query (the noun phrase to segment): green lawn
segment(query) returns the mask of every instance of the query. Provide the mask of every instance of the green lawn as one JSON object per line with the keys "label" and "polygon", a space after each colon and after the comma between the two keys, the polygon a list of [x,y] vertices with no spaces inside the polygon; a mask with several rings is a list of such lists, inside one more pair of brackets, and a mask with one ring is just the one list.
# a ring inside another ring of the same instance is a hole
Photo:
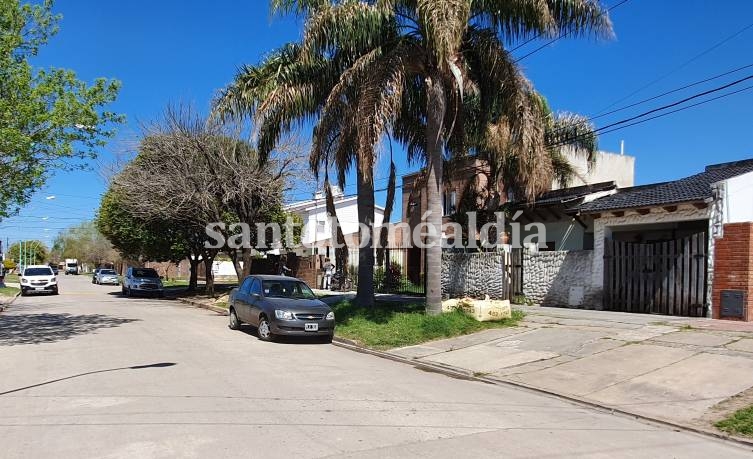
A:
{"label": "green lawn", "polygon": [[337,336],[355,341],[362,345],[378,349],[386,349],[417,344],[437,339],[446,338],[477,332],[487,329],[515,326],[525,315],[519,311],[513,311],[513,318],[492,322],[479,322],[461,312],[446,313],[434,316],[425,315],[423,304],[407,304],[380,302],[373,308],[364,308],[350,301],[342,301],[331,306],[335,313],[337,326],[336,331]]}
{"label": "green lawn", "polygon": [[7,274],[4,279],[5,282],[10,282],[17,283],[19,282],[19,278],[17,274]]}
{"label": "green lawn", "polygon": [[183,286],[187,286],[189,283],[188,279],[172,279],[168,280],[163,280],[163,285],[166,287]]}
{"label": "green lawn", "polygon": [[14,296],[18,294],[20,290],[18,288],[12,287],[0,287],[0,295],[3,296]]}
{"label": "green lawn", "polygon": [[753,406],[739,410],[729,417],[716,423],[715,426],[721,430],[731,434],[743,435],[744,436],[753,437]]}

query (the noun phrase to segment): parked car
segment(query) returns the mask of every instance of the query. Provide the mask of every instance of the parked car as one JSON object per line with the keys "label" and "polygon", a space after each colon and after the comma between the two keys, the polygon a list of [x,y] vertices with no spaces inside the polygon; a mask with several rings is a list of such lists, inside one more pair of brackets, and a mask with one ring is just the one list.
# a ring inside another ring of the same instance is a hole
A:
{"label": "parked car", "polygon": [[130,297],[136,294],[147,294],[162,297],[164,294],[164,288],[159,275],[154,269],[148,268],[128,267],[122,281],[122,294]]}
{"label": "parked car", "polygon": [[118,285],[120,284],[119,274],[113,269],[96,269],[93,278],[93,283],[101,285],[105,284]]}
{"label": "parked car", "polygon": [[59,293],[57,279],[52,269],[46,265],[31,265],[24,268],[21,274],[20,279],[21,295],[25,296],[30,292],[47,292],[56,295]]}
{"label": "parked car", "polygon": [[240,287],[232,290],[229,295],[229,327],[234,330],[238,330],[243,322],[257,327],[259,340],[270,341],[279,336],[315,336],[322,337],[329,341],[333,338],[335,327],[335,313],[324,303],[318,299],[306,283],[298,279],[284,276],[253,275],[245,278]]}

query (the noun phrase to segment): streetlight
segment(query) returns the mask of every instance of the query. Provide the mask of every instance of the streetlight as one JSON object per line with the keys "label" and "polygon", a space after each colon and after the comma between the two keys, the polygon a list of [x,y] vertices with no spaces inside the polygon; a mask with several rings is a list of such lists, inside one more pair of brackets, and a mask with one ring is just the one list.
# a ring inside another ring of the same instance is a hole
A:
{"label": "streetlight", "polygon": [[[29,253],[27,253],[28,247],[28,241],[21,240],[19,244],[19,260],[21,261],[21,265],[25,267],[28,261],[28,257]],[[45,200],[52,200],[56,199],[56,195],[49,195],[45,197]],[[23,226],[22,224],[18,226],[23,235]],[[42,220],[46,220],[50,217],[43,217]],[[21,253],[23,247],[23,257]]]}

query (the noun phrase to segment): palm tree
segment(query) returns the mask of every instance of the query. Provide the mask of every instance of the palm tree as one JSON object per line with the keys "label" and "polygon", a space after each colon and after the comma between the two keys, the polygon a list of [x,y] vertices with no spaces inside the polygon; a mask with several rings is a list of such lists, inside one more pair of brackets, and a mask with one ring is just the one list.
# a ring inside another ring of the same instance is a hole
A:
{"label": "palm tree", "polygon": [[[305,17],[305,28],[301,48],[307,56],[349,56],[348,64],[321,107],[319,134],[341,129],[336,119],[345,100],[354,115],[356,150],[359,159],[358,172],[362,184],[373,184],[372,165],[373,151],[385,132],[392,128],[397,139],[408,146],[409,154],[423,156],[426,162],[428,211],[427,222],[432,230],[426,235],[427,257],[427,312],[441,312],[441,201],[443,157],[450,151],[461,151],[474,147],[465,136],[464,111],[468,97],[478,104],[478,121],[487,144],[494,149],[494,128],[502,126],[510,131],[503,148],[516,151],[527,194],[534,195],[551,185],[552,167],[539,171],[534,165],[547,164],[548,152],[541,109],[534,92],[502,44],[506,41],[559,34],[609,36],[612,26],[605,10],[594,0],[388,0],[367,2],[343,0],[338,2],[275,0],[272,5],[279,11],[296,13]],[[359,196],[370,191],[359,186]],[[331,126],[323,120],[334,120]]]}

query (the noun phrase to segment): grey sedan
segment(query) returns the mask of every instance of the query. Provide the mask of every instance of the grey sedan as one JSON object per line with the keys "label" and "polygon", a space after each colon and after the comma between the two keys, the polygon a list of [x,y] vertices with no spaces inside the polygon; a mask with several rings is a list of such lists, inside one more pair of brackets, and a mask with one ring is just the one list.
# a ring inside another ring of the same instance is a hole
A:
{"label": "grey sedan", "polygon": [[240,287],[232,290],[229,296],[229,327],[237,331],[243,322],[257,327],[259,339],[269,342],[278,336],[319,336],[331,341],[334,334],[335,324],[334,314],[326,304],[318,300],[306,283],[298,279],[284,276],[253,275],[244,279]]}
{"label": "grey sedan", "polygon": [[103,284],[119,285],[120,282],[118,273],[114,270],[110,269],[99,269],[95,271],[93,278],[93,283],[102,285]]}

